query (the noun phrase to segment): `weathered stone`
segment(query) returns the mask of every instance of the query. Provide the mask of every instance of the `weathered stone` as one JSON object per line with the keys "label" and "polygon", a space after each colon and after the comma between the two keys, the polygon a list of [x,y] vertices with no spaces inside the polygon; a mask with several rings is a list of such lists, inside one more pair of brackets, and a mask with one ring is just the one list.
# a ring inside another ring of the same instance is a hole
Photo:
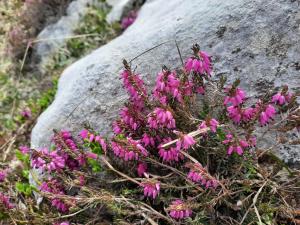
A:
{"label": "weathered stone", "polygon": [[[216,0],[207,1],[203,0],[174,0],[170,1],[160,0],[150,0],[143,6],[135,23],[131,26],[119,37],[75,63],[65,70],[61,77],[55,101],[40,117],[32,133],[32,147],[36,148],[49,144],[52,129],[66,128],[77,133],[87,122],[96,130],[105,135],[110,133],[111,122],[118,114],[118,110],[127,97],[119,79],[119,73],[123,57],[129,60],[139,56],[132,63],[150,85],[163,64],[173,68],[181,64],[175,44],[176,39],[184,59],[191,53],[190,46],[196,42],[200,44],[202,49],[214,56],[215,78],[223,74],[228,76],[230,82],[237,78],[241,78],[241,84],[251,97],[262,94],[272,87],[287,84],[294,90],[299,89],[300,85],[300,72],[299,68],[300,52],[300,29],[299,24],[300,12],[298,2],[285,0],[226,0],[222,1]],[[300,161],[299,145],[292,148],[278,151],[285,161],[296,163]],[[146,51],[154,47],[151,51]]]}

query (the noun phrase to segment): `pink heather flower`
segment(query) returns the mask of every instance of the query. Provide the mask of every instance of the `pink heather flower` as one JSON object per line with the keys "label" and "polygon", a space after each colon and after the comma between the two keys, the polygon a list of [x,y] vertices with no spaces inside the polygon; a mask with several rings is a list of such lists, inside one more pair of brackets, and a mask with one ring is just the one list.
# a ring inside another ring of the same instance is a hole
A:
{"label": "pink heather flower", "polygon": [[147,197],[152,197],[150,198],[155,199],[159,193],[160,191],[160,183],[155,181],[150,181],[152,180],[144,182],[140,185],[144,188],[144,196]]}
{"label": "pink heather flower", "polygon": [[54,225],[69,225],[71,224],[67,221],[63,221],[65,222],[57,223],[52,224]]}
{"label": "pink heather flower", "polygon": [[207,128],[207,124],[209,124],[210,130],[215,133],[219,124],[219,123],[216,119],[212,118],[213,119],[209,119],[205,121],[204,121],[200,124],[199,129],[203,129]]}
{"label": "pink heather flower", "polygon": [[186,166],[190,168],[187,178],[196,183],[198,183],[202,185],[206,188],[215,188],[219,185],[218,184],[217,180],[208,173],[208,172],[201,164],[197,163],[192,163],[194,164],[189,164]]}
{"label": "pink heather flower", "polygon": [[232,134],[228,134],[227,133],[226,138],[222,143],[228,145],[229,145],[227,150],[227,154],[230,155],[235,152],[236,153],[239,155],[242,155],[245,149],[252,147],[254,147],[256,144],[256,138],[254,137],[250,137],[246,140],[234,140]]}
{"label": "pink heather flower", "polygon": [[261,112],[259,119],[259,121],[261,125],[262,126],[263,126],[269,123],[269,121],[273,119],[276,113],[276,112],[275,108],[271,105],[269,103],[265,109],[265,111]]}
{"label": "pink heather flower", "polygon": [[196,142],[193,138],[193,137],[187,134],[188,135],[184,135],[177,141],[176,146],[178,151],[182,148],[186,150],[190,148],[192,145],[196,144]]}
{"label": "pink heather flower", "polygon": [[145,147],[150,146],[154,147],[155,145],[155,139],[146,133],[144,133],[143,136],[142,141]]}
{"label": "pink heather flower", "polygon": [[287,92],[287,86],[285,91],[284,89],[282,92],[279,92],[273,96],[271,102],[276,104],[283,105],[290,102],[293,95],[292,94]]}
{"label": "pink heather flower", "polygon": [[171,138],[167,138],[162,141],[162,142],[163,143],[158,146],[159,151],[159,155],[163,160],[164,161],[170,162],[173,161],[177,162],[182,159],[183,159],[183,155],[181,154],[180,153],[176,147],[170,147],[167,149],[161,147],[162,145],[171,141],[173,140]]}
{"label": "pink heather flower", "polygon": [[[40,189],[41,191],[50,193],[55,194],[61,195],[65,195],[65,192],[62,186],[56,179],[51,178],[50,177],[46,183],[45,181],[41,184]],[[61,200],[60,199],[55,197],[50,197],[52,198],[51,201],[52,206],[56,207],[60,212],[64,213],[68,212],[69,208],[69,206]]]}
{"label": "pink heather flower", "polygon": [[79,182],[80,186],[84,186],[84,185],[86,182],[85,178],[82,174],[80,177],[79,175]]}
{"label": "pink heather flower", "polygon": [[122,133],[123,131],[123,130],[120,125],[121,125],[121,121],[114,121],[112,125],[113,129],[113,132],[117,135]]}
{"label": "pink heather flower", "polygon": [[170,129],[175,128],[175,119],[174,119],[172,114],[170,111],[160,108],[155,108],[155,110],[151,113],[148,116],[148,123],[149,127],[154,129],[165,128],[165,127]]}
{"label": "pink heather flower", "polygon": [[243,150],[241,146],[237,145],[239,146],[231,146],[233,145],[229,146],[228,151],[227,149],[227,154],[230,155],[234,152],[235,152],[239,155],[242,155],[243,154]]}
{"label": "pink heather flower", "polygon": [[173,201],[169,207],[169,214],[172,218],[177,219],[181,219],[189,217],[192,215],[192,211],[188,205],[181,200],[177,199],[178,200]]}
{"label": "pink heather flower", "polygon": [[9,197],[4,194],[0,192],[0,203],[2,203],[2,204],[6,209],[10,209],[14,208],[14,206],[10,201]]}
{"label": "pink heather flower", "polygon": [[187,96],[191,95],[191,88],[188,82],[186,84],[182,85],[181,84],[179,78],[177,78],[176,71],[172,72],[165,70],[158,74],[156,81],[156,84],[154,88],[153,95],[154,99],[159,100],[161,104],[166,105],[168,100],[168,96],[172,96],[172,98],[177,99],[178,102],[183,103],[183,93],[186,97]]}
{"label": "pink heather flower", "polygon": [[30,148],[26,146],[20,146],[19,148],[20,152],[22,152],[24,154],[28,154],[30,150]]}
{"label": "pink heather flower", "polygon": [[121,78],[123,79],[123,84],[130,96],[130,99],[136,107],[137,108],[143,108],[145,99],[147,98],[147,94],[145,86],[143,81],[139,76],[138,74],[135,74],[128,70],[124,70],[121,74]]}
{"label": "pink heather flower", "polygon": [[256,113],[256,109],[251,107],[249,108],[247,108],[243,109],[241,113],[242,119],[245,122],[247,122],[253,119]]}
{"label": "pink heather flower", "polygon": [[142,162],[138,164],[137,170],[138,176],[142,177],[147,170],[147,164],[146,163],[142,163]]}
{"label": "pink heather flower", "polygon": [[205,73],[210,76],[211,74],[211,62],[210,57],[207,53],[203,51],[199,51],[197,59],[196,57],[190,57],[187,61],[185,65],[185,68],[188,73],[193,72],[203,75]]}
{"label": "pink heather flower", "polygon": [[245,93],[242,89],[238,88],[235,88],[233,91],[232,87],[229,87],[225,88],[225,93],[229,94],[229,96],[226,96],[224,99],[224,105],[228,105],[230,104],[234,106],[237,106],[244,102],[245,98]]}
{"label": "pink heather flower", "polygon": [[144,156],[144,157],[148,156],[148,152],[140,143],[140,141],[136,141],[129,137],[125,140],[119,141],[117,139],[117,143],[116,141],[111,142],[112,149],[115,155],[119,157],[124,159],[126,161],[133,160],[137,160],[141,157],[139,156]]}
{"label": "pink heather flower", "polygon": [[205,93],[205,88],[202,86],[200,86],[196,88],[196,92],[199,94],[200,94],[204,95]]}
{"label": "pink heather flower", "polygon": [[256,110],[253,108],[243,108],[245,109],[238,107],[240,106],[230,106],[226,108],[229,116],[233,121],[233,122],[237,123],[237,124],[241,122],[241,121],[246,122],[250,121],[255,116]]}
{"label": "pink heather flower", "polygon": [[48,170],[49,172],[63,169],[65,166],[65,160],[62,156],[58,155],[58,153],[59,152],[55,151],[50,152],[48,149],[44,148],[45,149],[41,149],[39,152],[35,152],[32,156],[31,163],[32,167],[37,168],[41,168],[43,171]]}
{"label": "pink heather flower", "polygon": [[97,154],[96,154],[92,152],[87,152],[86,154],[87,158],[93,159],[97,159],[98,158]]}
{"label": "pink heather flower", "polygon": [[0,173],[0,182],[4,182],[4,180],[5,180],[7,175],[7,171],[5,170],[1,170]]}
{"label": "pink heather flower", "polygon": [[56,147],[56,149],[60,151],[61,150],[65,148],[66,146],[71,150],[75,152],[78,152],[78,148],[72,137],[71,133],[69,131],[63,130],[62,130],[54,135],[52,139]]}
{"label": "pink heather flower", "polygon": [[122,122],[123,122],[134,131],[136,131],[140,126],[143,121],[144,118],[140,115],[140,109],[134,105],[129,104],[128,106],[121,109],[120,114]]}
{"label": "pink heather flower", "polygon": [[80,136],[84,139],[89,142],[98,142],[101,146],[104,151],[105,153],[107,149],[107,147],[105,140],[101,137],[101,136],[93,134],[94,133],[91,133],[87,130],[83,130],[80,132]]}
{"label": "pink heather flower", "polygon": [[82,139],[84,139],[88,138],[88,132],[89,134],[88,130],[85,129],[81,131],[80,132],[79,134]]}
{"label": "pink heather flower", "polygon": [[27,108],[22,111],[21,112],[21,116],[27,119],[31,118],[32,114],[30,109],[28,108]]}
{"label": "pink heather flower", "polygon": [[131,11],[127,16],[123,18],[121,22],[121,26],[123,30],[127,29],[129,26],[133,24],[137,17],[137,12],[135,11]]}

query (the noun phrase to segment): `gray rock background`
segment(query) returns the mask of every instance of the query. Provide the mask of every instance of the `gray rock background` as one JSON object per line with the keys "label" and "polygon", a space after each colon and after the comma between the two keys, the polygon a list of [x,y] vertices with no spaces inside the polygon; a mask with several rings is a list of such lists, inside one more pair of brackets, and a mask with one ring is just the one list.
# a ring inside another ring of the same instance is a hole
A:
{"label": "gray rock background", "polygon": [[[190,53],[191,44],[199,43],[202,49],[214,56],[214,76],[227,75],[230,82],[237,78],[241,78],[241,84],[251,97],[263,93],[270,88],[288,84],[294,91],[300,88],[300,12],[299,2],[290,0],[209,0],[174,0],[170,1],[160,0],[148,0],[139,13],[138,20],[120,36],[104,46],[78,61],[65,70],[60,79],[58,90],[55,100],[52,104],[40,117],[32,132],[32,147],[36,148],[49,145],[50,138],[53,128],[58,129],[65,128],[77,133],[88,122],[94,129],[105,135],[110,133],[111,122],[118,114],[118,109],[127,98],[119,79],[119,74],[123,57],[129,60],[137,57],[132,64],[143,77],[150,86],[154,81],[156,74],[164,64],[172,68],[179,66],[180,61],[175,44],[175,38],[185,59]],[[300,163],[300,153],[299,146],[293,146],[288,149],[282,149],[277,151],[285,160],[294,163]]]}

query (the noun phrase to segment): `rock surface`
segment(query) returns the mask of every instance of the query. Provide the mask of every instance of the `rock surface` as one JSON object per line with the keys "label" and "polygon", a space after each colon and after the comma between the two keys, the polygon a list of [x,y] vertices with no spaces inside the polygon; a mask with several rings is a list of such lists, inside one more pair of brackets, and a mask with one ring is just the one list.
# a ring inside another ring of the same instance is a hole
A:
{"label": "rock surface", "polygon": [[[32,133],[32,148],[48,145],[53,128],[57,129],[66,128],[77,133],[88,122],[94,129],[104,134],[109,134],[112,120],[117,116],[119,108],[127,97],[118,78],[123,58],[132,59],[144,52],[156,46],[157,47],[143,54],[133,61],[133,67],[137,66],[137,71],[143,74],[144,78],[150,85],[163,64],[173,68],[180,65],[180,60],[174,41],[176,39],[184,59],[189,55],[191,45],[196,42],[200,44],[202,49],[214,56],[214,76],[227,75],[230,81],[240,78],[241,84],[251,96],[263,93],[270,88],[287,84],[295,90],[300,87],[300,7],[296,1],[284,0],[220,0],[207,1],[203,0],[174,0],[170,1],[160,0],[148,0],[143,6],[135,23],[131,26],[119,37],[75,63],[65,70],[61,77],[55,101],[40,117]],[[279,149],[278,153],[287,161],[294,163],[300,163],[300,156],[299,145],[289,149]]]}
{"label": "rock surface", "polygon": [[44,68],[47,64],[49,59],[53,54],[57,52],[60,47],[74,34],[74,31],[77,27],[81,19],[87,11],[89,6],[94,5],[98,7],[105,7],[105,4],[101,4],[96,0],[73,0],[69,5],[66,12],[66,15],[62,17],[56,23],[46,26],[40,33],[37,37],[38,40],[44,40],[37,43],[34,47],[33,58],[37,62],[39,70],[43,71]]}

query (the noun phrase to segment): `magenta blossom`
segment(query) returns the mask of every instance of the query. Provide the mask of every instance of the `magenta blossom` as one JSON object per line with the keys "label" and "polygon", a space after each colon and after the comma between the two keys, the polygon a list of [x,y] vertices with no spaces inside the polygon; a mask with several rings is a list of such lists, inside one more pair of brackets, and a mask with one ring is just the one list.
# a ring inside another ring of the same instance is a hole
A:
{"label": "magenta blossom", "polygon": [[188,73],[193,72],[197,73],[201,75],[205,74],[205,73],[210,76],[211,74],[211,62],[210,57],[207,53],[203,51],[199,51],[197,57],[190,57],[185,64],[185,68]]}
{"label": "magenta blossom", "polygon": [[269,123],[269,121],[273,119],[276,113],[276,112],[275,108],[271,105],[270,104],[266,106],[265,110],[260,113],[259,121],[261,125],[262,126],[263,126]]}
{"label": "magenta blossom", "polygon": [[32,113],[30,109],[31,108],[27,108],[23,110],[22,109],[21,113],[20,113],[23,118],[28,119],[32,117]]}
{"label": "magenta blossom", "polygon": [[208,172],[201,164],[197,163],[192,163],[194,164],[187,164],[187,168],[188,166],[190,169],[190,170],[187,177],[194,182],[200,184],[206,188],[216,188],[218,185],[218,181],[208,173]]}
{"label": "magenta blossom", "polygon": [[129,137],[125,140],[116,140],[111,143],[112,149],[115,155],[119,157],[124,159],[126,161],[133,160],[137,160],[142,156],[148,156],[148,152],[140,143],[140,141],[133,140],[133,139]]}
{"label": "magenta blossom", "polygon": [[188,149],[195,144],[196,144],[196,142],[193,137],[188,134],[185,135],[184,135],[177,141],[176,146],[176,147],[178,151],[182,148],[186,150]]}
{"label": "magenta blossom", "polygon": [[121,22],[121,26],[123,30],[127,29],[129,26],[133,24],[137,17],[137,12],[135,11],[131,11],[127,16],[123,18]]}
{"label": "magenta blossom", "polygon": [[245,98],[245,93],[242,89],[238,88],[227,87],[226,89],[225,87],[225,93],[226,93],[229,95],[224,98],[224,105],[228,105],[230,104],[234,106],[237,106],[244,102]]}
{"label": "magenta blossom", "polygon": [[164,128],[168,128],[170,129],[175,128],[175,119],[174,119],[172,114],[170,111],[160,108],[155,108],[155,109],[152,114],[151,112],[148,116],[148,123],[149,127],[155,129]]}
{"label": "magenta blossom", "polygon": [[144,181],[141,185],[144,189],[144,196],[147,197],[152,197],[150,198],[155,199],[159,193],[160,191],[160,183],[156,181],[150,180],[145,182]]}
{"label": "magenta blossom", "polygon": [[142,162],[141,161],[138,165],[137,170],[138,176],[142,177],[147,170],[147,164]]}
{"label": "magenta blossom", "polygon": [[128,68],[121,73],[121,77],[123,81],[123,84],[130,96],[130,99],[136,107],[137,108],[143,108],[144,106],[144,102],[147,97],[147,94],[145,86],[143,81],[138,74],[135,74]]}
{"label": "magenta blossom", "polygon": [[185,203],[181,200],[177,199],[178,200],[173,201],[169,207],[169,213],[172,218],[177,219],[181,219],[189,217],[192,215],[192,211],[189,206],[189,205]]}
{"label": "magenta blossom", "polygon": [[30,150],[30,148],[26,146],[20,146],[19,149],[23,154],[28,154]]}
{"label": "magenta blossom", "polygon": [[5,178],[6,180],[7,175],[7,171],[5,170],[1,170],[0,173],[0,182],[4,182]]}
{"label": "magenta blossom", "polygon": [[181,159],[183,159],[183,156],[176,147],[168,147],[167,149],[163,148],[162,149],[162,145],[171,141],[173,140],[171,138],[167,138],[162,141],[162,142],[163,143],[158,146],[159,152],[159,156],[164,160],[162,161],[170,162],[174,161],[177,162]]}
{"label": "magenta blossom", "polygon": [[48,170],[49,172],[63,169],[65,166],[65,160],[62,156],[58,155],[58,152],[56,151],[52,151],[52,152],[45,148],[37,152],[34,152],[33,156],[32,154],[31,165],[35,168],[41,168],[43,171]]}
{"label": "magenta blossom", "polygon": [[202,122],[199,127],[199,129],[204,129],[208,127],[209,126],[211,131],[215,133],[217,130],[217,126],[218,128],[219,123],[216,119],[212,118],[213,119],[207,119],[207,120]]}
{"label": "magenta blossom", "polygon": [[192,84],[191,82],[187,82],[184,84],[182,84],[177,76],[175,71],[171,72],[167,70],[163,70],[163,71],[159,73],[156,80],[156,84],[154,89],[153,94],[154,99],[158,100],[162,104],[166,106],[168,102],[170,97],[177,100],[178,102],[183,103],[183,95],[186,96],[190,96],[192,93]]}
{"label": "magenta blossom", "polygon": [[15,207],[14,204],[11,203],[9,197],[4,194],[0,192],[0,203],[2,203],[6,209],[11,209]]}

